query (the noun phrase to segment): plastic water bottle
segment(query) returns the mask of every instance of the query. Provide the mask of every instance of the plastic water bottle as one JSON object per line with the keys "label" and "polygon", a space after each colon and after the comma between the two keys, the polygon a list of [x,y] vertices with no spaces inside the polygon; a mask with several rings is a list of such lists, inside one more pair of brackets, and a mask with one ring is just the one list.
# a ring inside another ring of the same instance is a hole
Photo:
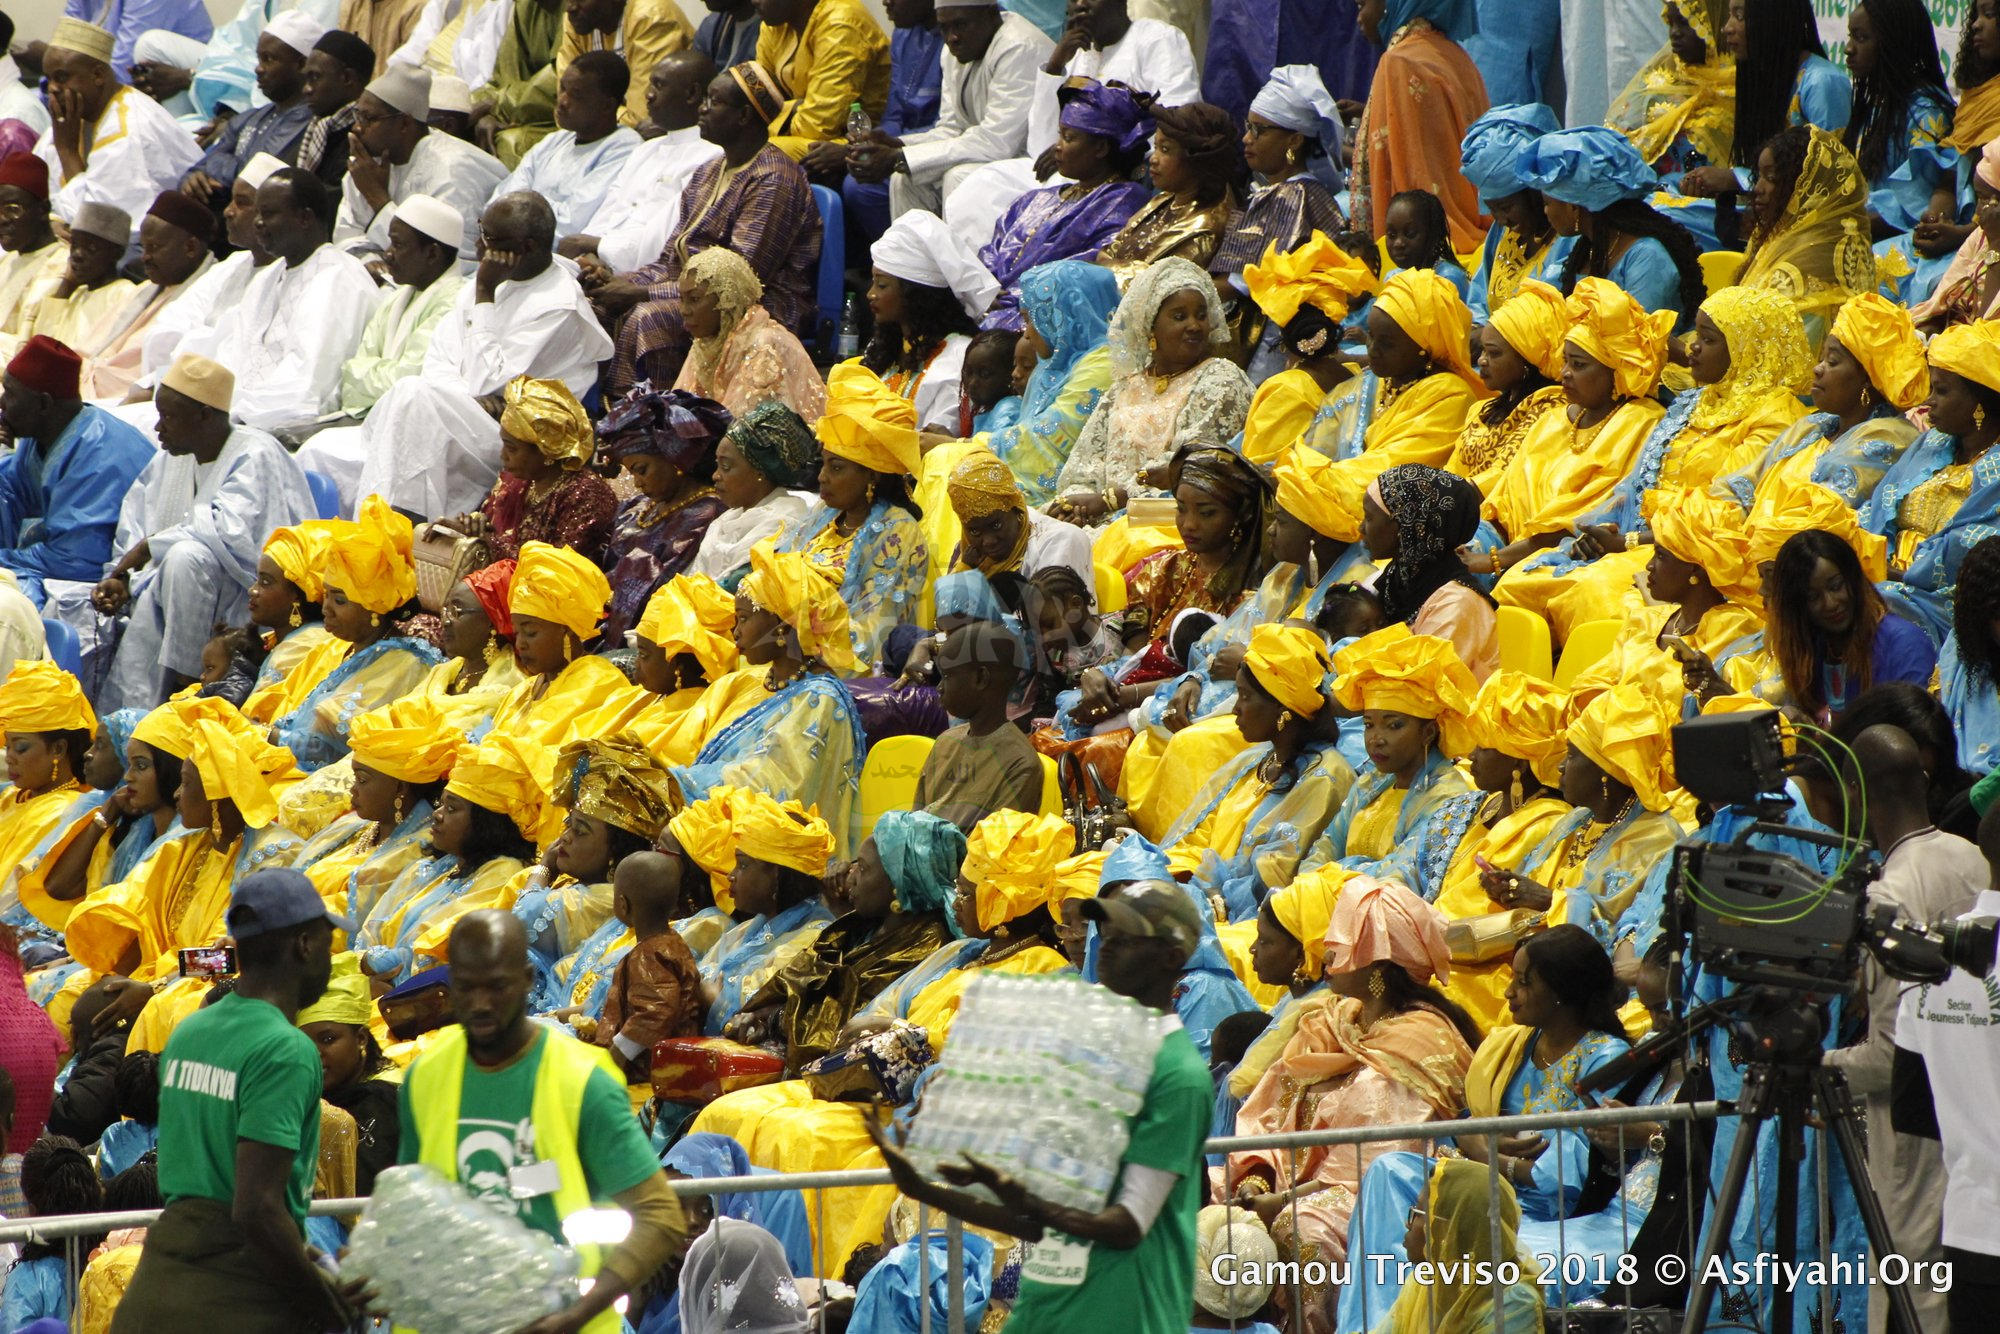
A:
{"label": "plastic water bottle", "polygon": [[859,306],[859,297],[851,293],[846,298],[838,332],[836,348],[837,356],[840,360],[847,360],[859,356],[861,349]]}
{"label": "plastic water bottle", "polygon": [[851,145],[859,144],[872,133],[873,123],[860,101],[854,101],[850,105],[846,121],[846,141]]}

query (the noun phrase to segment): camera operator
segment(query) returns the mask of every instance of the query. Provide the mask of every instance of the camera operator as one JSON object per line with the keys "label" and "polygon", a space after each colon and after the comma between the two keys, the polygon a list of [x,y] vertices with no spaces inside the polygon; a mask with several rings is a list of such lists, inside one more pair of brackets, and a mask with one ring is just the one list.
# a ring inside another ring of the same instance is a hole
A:
{"label": "camera operator", "polygon": [[[1905,1134],[1933,1134],[1941,1140],[1945,1179],[1942,1204],[1942,1253],[1953,1267],[1947,1303],[1951,1330],[1961,1334],[1992,1328],[1995,1308],[2000,1305],[2000,1142],[1993,1133],[1994,1109],[2000,1103],[2000,1009],[1991,998],[2000,983],[1989,954],[1983,975],[1955,968],[1945,982],[1911,989],[1903,998],[1895,1029],[1894,1125]],[[1987,885],[1958,922],[2000,920],[2000,805],[1988,811],[1979,827],[1979,849],[1985,858]],[[1935,1111],[1935,1119],[1925,1116],[1925,1091]]]}
{"label": "camera operator", "polygon": [[[1892,903],[1907,919],[1924,924],[1954,918],[1967,909],[1989,877],[1986,861],[1972,842],[1938,830],[1931,822],[1926,801],[1927,781],[1921,752],[1911,735],[1894,726],[1876,725],[1861,731],[1852,742],[1853,761],[1840,774],[1853,809],[1866,809],[1869,837],[1883,858],[1879,880],[1870,888],[1871,903]],[[1861,1041],[1828,1053],[1824,1063],[1845,1073],[1851,1092],[1865,1103],[1870,1178],[1878,1191],[1897,1253],[1907,1260],[1931,1262],[1942,1258],[1940,1223],[1946,1184],[1942,1151],[1936,1141],[1892,1131],[1890,1089],[1898,1005],[1905,985],[1885,972],[1871,955],[1862,960],[1861,987],[1868,1009],[1868,1029]],[[1908,1289],[1924,1331],[1944,1328],[1947,1295],[1919,1282]],[[1886,1292],[1878,1286],[1871,1290],[1870,1330],[1877,1334],[1889,1328]]]}

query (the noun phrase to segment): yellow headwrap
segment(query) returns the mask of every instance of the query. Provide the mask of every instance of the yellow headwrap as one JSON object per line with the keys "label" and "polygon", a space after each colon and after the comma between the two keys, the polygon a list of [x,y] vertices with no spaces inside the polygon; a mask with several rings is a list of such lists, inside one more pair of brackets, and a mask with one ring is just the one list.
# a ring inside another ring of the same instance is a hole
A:
{"label": "yellow headwrap", "polygon": [[230,715],[239,713],[233,706],[218,697],[183,696],[172,698],[147,714],[134,729],[131,738],[182,760],[189,758],[194,747],[196,725],[204,719],[216,720],[227,727]]}
{"label": "yellow headwrap", "polygon": [[1567,746],[1566,728],[1569,699],[1558,687],[1520,672],[1499,671],[1488,678],[1476,698],[1470,720],[1472,743],[1529,762],[1537,778],[1546,785],[1557,786]]}
{"label": "yellow headwrap", "polygon": [[413,695],[396,699],[387,706],[354,716],[350,727],[349,744],[354,760],[400,781],[418,784],[436,783],[450,772],[464,741],[464,729],[449,719],[430,695]]}
{"label": "yellow headwrap", "polygon": [[1761,607],[1761,575],[1750,553],[1750,539],[1745,530],[1743,511],[1733,498],[1717,496],[1704,487],[1673,492],[1656,490],[1646,494],[1642,508],[1650,510],[1650,523],[1655,542],[1676,557],[1701,567],[1716,590],[1732,601],[1753,608]]}
{"label": "yellow headwrap", "polygon": [[1613,372],[1616,392],[1620,398],[1643,397],[1652,394],[1667,360],[1669,337],[1676,317],[1670,310],[1650,314],[1622,289],[1604,279],[1585,277],[1578,281],[1566,305],[1570,322],[1567,341]]}
{"label": "yellow headwrap", "polygon": [[1275,469],[1276,490],[1275,499],[1279,507],[1321,535],[1336,538],[1352,530],[1353,520],[1343,514],[1333,479],[1336,469],[1335,460],[1300,441],[1292,445],[1281,458]]}
{"label": "yellow headwrap", "polygon": [[1002,809],[980,821],[968,836],[967,854],[961,868],[960,877],[973,886],[980,929],[988,931],[1052,902],[1050,881],[1057,865],[1074,852],[1075,832],[1062,817]]}
{"label": "yellow headwrap", "polygon": [[1353,875],[1347,868],[1331,865],[1299,875],[1289,884],[1272,892],[1267,900],[1279,924],[1300,943],[1304,951],[1303,974],[1316,980],[1321,976],[1326,932],[1343,885]]}
{"label": "yellow headwrap", "polygon": [[1572,318],[1568,301],[1557,288],[1531,278],[1523,281],[1516,295],[1490,313],[1489,323],[1514,351],[1552,381],[1559,380],[1562,372],[1564,343],[1569,336]]}
{"label": "yellow headwrap", "polygon": [[509,591],[508,608],[511,616],[528,616],[563,626],[580,640],[593,638],[611,597],[609,582],[601,569],[574,549],[531,540],[522,545]]}
{"label": "yellow headwrap", "polygon": [[360,969],[360,956],[352,950],[333,955],[332,974],[326,990],[318,1001],[298,1012],[295,1023],[302,1028],[313,1023],[330,1022],[367,1027],[373,1016],[374,1006],[370,984]]}
{"label": "yellow headwrap", "polygon": [[1705,431],[1740,419],[1778,391],[1801,394],[1809,390],[1814,359],[1799,308],[1793,298],[1773,289],[1738,285],[1709,294],[1699,309],[1723,335],[1730,353],[1730,368],[1716,384],[1707,387],[1689,418],[1690,426]]}
{"label": "yellow headwrap", "polygon": [[545,819],[546,794],[551,784],[555,757],[552,751],[533,739],[515,732],[489,734],[479,746],[466,749],[456,761],[445,790],[485,809],[508,816],[527,839],[538,842],[552,822]]}
{"label": "yellow headwrap", "polygon": [[1835,316],[1830,332],[1861,366],[1872,384],[1900,412],[1907,412],[1929,397],[1930,380],[1924,345],[1908,310],[1873,291],[1849,297]]}
{"label": "yellow headwrap", "polygon": [[828,374],[826,410],[814,428],[824,450],[880,473],[895,475],[914,475],[921,467],[921,452],[913,404],[886,386],[873,372],[855,362],[837,364]]}
{"label": "yellow headwrap", "polygon": [[734,666],[738,655],[730,631],[734,622],[734,598],[711,577],[698,574],[680,574],[664,583],[649,599],[637,625],[637,634],[660,648],[669,658],[681,653],[693,653],[711,683]]}
{"label": "yellow headwrap", "polygon": [[228,715],[202,715],[192,724],[192,744],[185,760],[197,768],[206,798],[232,802],[248,828],[260,829],[277,817],[277,806],[269,778],[292,767],[295,759],[289,750],[268,743],[263,730],[226,704]]}
{"label": "yellow headwrap", "polygon": [[674,790],[671,775],[633,731],[623,730],[608,738],[587,738],[570,741],[558,754],[552,791],[555,804],[651,840],[657,838],[672,809]]}
{"label": "yellow headwrap", "polygon": [[416,596],[416,579],[413,558],[413,528],[408,518],[394,510],[377,494],[363,499],[355,522],[333,521],[325,553],[324,583],[373,613],[386,614],[404,605]]}
{"label": "yellow headwrap", "polygon": [[1834,492],[1813,482],[1779,479],[1776,490],[1765,498],[1769,503],[1759,507],[1760,521],[1751,532],[1749,560],[1756,569],[1774,561],[1784,542],[1799,532],[1817,529],[1834,534],[1854,549],[1869,580],[1879,582],[1887,577],[1887,543],[1885,537],[1861,527],[1856,511]]}
{"label": "yellow headwrap", "polygon": [[1280,330],[1292,322],[1301,307],[1312,306],[1337,324],[1345,319],[1355,299],[1376,291],[1378,280],[1365,263],[1341,250],[1324,232],[1315,230],[1305,242],[1289,252],[1279,252],[1275,241],[1268,245],[1259,261],[1243,268],[1242,278],[1253,300]]}
{"label": "yellow headwrap", "polygon": [[1469,344],[1472,315],[1452,282],[1429,269],[1402,269],[1386,281],[1376,299],[1376,307],[1389,317],[1441,368],[1461,376],[1481,398],[1490,394],[1470,365]]}
{"label": "yellow headwrap", "polygon": [[1675,787],[1670,729],[1679,719],[1668,703],[1641,685],[1626,682],[1596,696],[1569,726],[1567,740],[1609,776],[1633,789],[1644,808],[1657,812],[1666,809],[1668,793]]}
{"label": "yellow headwrap", "polygon": [[320,602],[324,595],[323,571],[328,543],[332,538],[339,521],[314,520],[274,530],[263,549],[287,580],[297,587],[308,601]]}
{"label": "yellow headwrap", "polygon": [[693,863],[709,875],[717,908],[732,913],[735,905],[729,882],[737,859],[733,812],[734,804],[741,791],[732,785],[718,784],[710,789],[707,797],[684,807],[668,821],[667,830]]}
{"label": "yellow headwrap", "polygon": [[836,846],[830,828],[815,808],[809,810],[795,801],[779,802],[759,790],[738,789],[730,803],[734,841],[738,855],[792,869],[810,876],[823,876]]}
{"label": "yellow headwrap", "polygon": [[1964,377],[1991,389],[2000,391],[2000,320],[1979,320],[1950,326],[1935,336],[1928,345],[1927,356],[1930,365]]}
{"label": "yellow headwrap", "polygon": [[738,593],[756,606],[774,614],[796,632],[804,656],[819,659],[838,672],[857,670],[859,665],[852,648],[848,611],[837,583],[801,553],[777,553],[769,543],[760,543],[751,550],[751,571],[740,583]]}
{"label": "yellow headwrap", "polygon": [[575,471],[591,458],[595,448],[595,434],[585,409],[562,381],[518,375],[504,385],[504,407],[498,422],[503,431],[516,438],[536,445],[546,461],[559,464],[565,471]]}
{"label": "yellow headwrap", "polygon": [[1397,623],[1358,640],[1334,655],[1334,666],[1339,673],[1334,689],[1336,700],[1350,711],[1381,710],[1438,722],[1441,748],[1452,755],[1464,755],[1469,747],[1466,724],[1478,686],[1449,641],[1432,636],[1413,634],[1405,624]]}
{"label": "yellow headwrap", "polygon": [[[9,733],[32,733],[77,730],[95,731],[98,721],[76,678],[50,661],[17,661],[0,686],[0,730]],[[70,756],[72,769],[81,767],[82,755]]]}
{"label": "yellow headwrap", "polygon": [[1095,898],[1099,892],[1106,855],[1103,850],[1078,854],[1060,861],[1051,871],[1048,904],[1053,918],[1060,924],[1063,904],[1068,901]]}
{"label": "yellow headwrap", "polygon": [[1264,624],[1254,630],[1243,660],[1257,682],[1285,708],[1304,718],[1315,717],[1326,702],[1321,687],[1330,664],[1324,638],[1315,631],[1278,624]]}

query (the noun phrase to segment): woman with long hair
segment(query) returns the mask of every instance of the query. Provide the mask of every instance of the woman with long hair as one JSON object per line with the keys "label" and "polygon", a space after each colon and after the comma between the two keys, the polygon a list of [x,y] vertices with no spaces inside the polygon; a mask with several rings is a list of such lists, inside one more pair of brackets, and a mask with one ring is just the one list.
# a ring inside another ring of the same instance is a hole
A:
{"label": "woman with long hair", "polygon": [[1981,778],[2000,765],[2000,637],[1993,628],[2000,623],[2000,535],[1983,539],[1967,552],[1962,563],[1953,612],[1954,628],[1939,657],[1940,695],[1957,732],[1960,761],[1964,769]]}
{"label": "woman with long hair", "polygon": [[1921,629],[1887,609],[1851,545],[1830,533],[1809,530],[1792,536],[1779,550],[1767,590],[1769,613],[1767,637],[1790,703],[1825,726],[1855,698],[1876,684],[1897,680],[1928,685],[1938,664],[1937,652]]}
{"label": "woman with long hair", "polygon": [[1172,256],[1206,268],[1216,254],[1245,195],[1248,178],[1240,132],[1227,111],[1202,101],[1176,107],[1153,106],[1154,143],[1147,165],[1155,193],[1095,257],[1127,284],[1148,266]]}
{"label": "woman with long hair", "polygon": [[876,326],[860,361],[893,391],[912,403],[918,428],[956,435],[964,361],[973,334],[998,293],[998,284],[971,248],[935,214],[914,210],[899,217],[871,248],[871,280],[865,295]]}
{"label": "woman with long hair", "polygon": [[1870,211],[1875,230],[1884,235],[1909,231],[1927,218],[1955,219],[1958,209],[1956,174],[1960,153],[1948,144],[1954,104],[1946,85],[1929,11],[1921,0],[1858,0],[1848,15],[1846,60],[1854,88],[1853,114],[1842,137],[1870,185]]}
{"label": "woman with long hair", "polygon": [[1952,77],[1961,94],[1947,145],[1968,156],[1977,154],[1987,144],[2000,138],[2000,0],[1974,0],[1965,7],[1964,25]]}
{"label": "woman with long hair", "polygon": [[1730,160],[1735,166],[1754,168],[1761,147],[1788,125],[1809,125],[1838,136],[1851,120],[1853,89],[1848,79],[1826,57],[1812,0],[1731,0],[1720,39],[1737,57],[1737,113]]}

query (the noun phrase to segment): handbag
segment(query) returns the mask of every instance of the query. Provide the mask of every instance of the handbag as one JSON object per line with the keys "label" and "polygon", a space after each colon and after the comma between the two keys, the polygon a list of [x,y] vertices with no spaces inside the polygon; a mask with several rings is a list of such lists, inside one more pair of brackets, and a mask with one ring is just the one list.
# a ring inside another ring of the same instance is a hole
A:
{"label": "handbag", "polygon": [[1131,826],[1127,802],[1107,788],[1095,770],[1071,750],[1058,757],[1058,780],[1063,798],[1063,815],[1074,831],[1078,854],[1098,850],[1116,834]]}
{"label": "handbag", "polygon": [[935,1061],[935,1053],[925,1028],[899,1020],[890,1026],[859,1039],[843,1050],[827,1054],[807,1064],[801,1072],[816,1100],[872,1103],[878,1099],[896,1107],[908,1102],[918,1077]]}
{"label": "handbag", "polygon": [[1454,920],[1446,923],[1445,937],[1451,960],[1454,964],[1483,964],[1510,956],[1522,940],[1547,928],[1548,924],[1543,914],[1530,909],[1515,909]]}
{"label": "handbag", "polygon": [[453,587],[468,575],[490,563],[486,540],[463,535],[440,523],[429,523],[418,530],[412,543],[419,604],[427,611],[440,614]]}
{"label": "handbag", "polygon": [[779,1081],[784,1075],[784,1059],[764,1049],[720,1038],[667,1038],[656,1044],[651,1055],[650,1079],[655,1095],[664,1101],[702,1106],[730,1092]]}

